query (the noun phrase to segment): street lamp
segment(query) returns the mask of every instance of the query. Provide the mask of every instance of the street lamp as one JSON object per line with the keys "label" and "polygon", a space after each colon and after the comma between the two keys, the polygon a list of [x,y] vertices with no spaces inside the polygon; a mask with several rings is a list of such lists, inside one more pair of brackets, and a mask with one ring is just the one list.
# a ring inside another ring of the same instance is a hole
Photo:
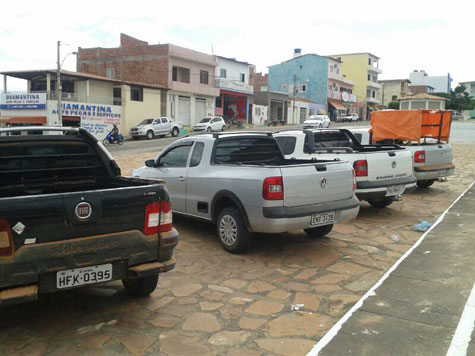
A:
{"label": "street lamp", "polygon": [[58,122],[59,126],[62,126],[62,111],[61,107],[62,91],[60,74],[62,66],[63,65],[65,60],[69,55],[74,54],[72,55],[77,55],[77,52],[71,52],[65,55],[62,61],[60,63],[60,50],[61,42],[57,40],[57,83],[56,88],[57,104]]}

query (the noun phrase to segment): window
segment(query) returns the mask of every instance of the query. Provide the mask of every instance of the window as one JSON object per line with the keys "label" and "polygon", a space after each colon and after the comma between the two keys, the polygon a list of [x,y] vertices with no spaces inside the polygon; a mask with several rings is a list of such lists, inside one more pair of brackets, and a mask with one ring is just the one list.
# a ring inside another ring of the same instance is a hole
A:
{"label": "window", "polygon": [[240,80],[241,82],[245,82],[245,74],[244,73],[240,73]]}
{"label": "window", "polygon": [[219,141],[218,142],[215,149],[214,162],[218,164],[235,163],[252,163],[261,164],[267,162],[271,163],[275,160],[281,159],[282,155],[280,150],[275,140],[265,137],[259,137],[257,138],[224,139]]}
{"label": "window", "polygon": [[397,99],[397,95],[392,95],[392,101],[396,101]]}
{"label": "window", "polygon": [[204,147],[204,143],[202,142],[196,142],[194,146],[194,149],[191,158],[190,163],[190,167],[195,167],[199,165],[201,161],[202,156]]}
{"label": "window", "polygon": [[371,76],[369,73],[367,76],[367,80],[370,81],[371,81]]}
{"label": "window", "polygon": [[131,87],[131,101],[143,101],[143,88],[141,87]]}
{"label": "window", "polygon": [[336,72],[338,75],[340,71],[339,72],[339,68],[338,69],[337,67]]}
{"label": "window", "polygon": [[306,92],[306,85],[299,85],[298,90],[298,92]]}
{"label": "window", "polygon": [[376,92],[374,91],[372,91],[372,98],[375,98],[376,94]]}
{"label": "window", "polygon": [[192,146],[186,145],[188,146],[180,146],[173,148],[162,156],[160,158],[160,166],[167,167],[186,167],[187,160]]}
{"label": "window", "polygon": [[122,94],[121,89],[120,87],[117,87],[113,88],[113,105],[121,105],[121,100]]}
{"label": "window", "polygon": [[168,123],[168,119],[166,118],[161,118],[161,123],[164,124]]}
{"label": "window", "polygon": [[260,91],[263,92],[267,92],[268,91],[268,87],[264,85],[262,87],[261,85]]}
{"label": "window", "polygon": [[276,137],[276,141],[277,141],[284,155],[288,155],[293,153],[295,149],[296,143],[296,137],[288,136],[283,136],[281,137]]}
{"label": "window", "polygon": [[261,114],[261,108],[257,107],[255,109],[255,115],[256,115],[260,116]]}
{"label": "window", "polygon": [[222,98],[223,97],[219,96],[217,97],[216,98],[216,102],[215,106],[219,108],[223,107],[222,106]]}
{"label": "window", "polygon": [[106,77],[109,78],[114,78],[115,76],[115,69],[113,68],[107,68],[106,71]]}
{"label": "window", "polygon": [[174,66],[173,65],[172,72],[172,80],[178,82],[186,83],[190,83],[190,69],[182,67]]}
{"label": "window", "polygon": [[333,66],[330,66],[330,72],[333,72],[334,69]]}
{"label": "window", "polygon": [[153,121],[153,125],[156,125],[161,123],[161,121],[158,117],[158,119],[156,119]]}
{"label": "window", "polygon": [[208,71],[206,71],[200,70],[200,83],[203,84],[207,84],[209,83],[208,78],[209,76]]}
{"label": "window", "polygon": [[372,62],[371,58],[368,58],[368,65],[372,65]]}
{"label": "window", "polygon": [[226,69],[222,68],[220,70],[220,76],[221,78],[225,78],[227,77],[227,73]]}

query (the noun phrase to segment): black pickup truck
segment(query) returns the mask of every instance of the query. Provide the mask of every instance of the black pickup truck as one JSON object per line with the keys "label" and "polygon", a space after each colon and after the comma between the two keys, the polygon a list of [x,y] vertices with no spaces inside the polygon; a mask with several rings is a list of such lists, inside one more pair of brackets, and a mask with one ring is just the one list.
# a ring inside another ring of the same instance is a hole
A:
{"label": "black pickup truck", "polygon": [[147,296],[156,288],[159,274],[173,269],[176,261],[172,254],[178,242],[178,233],[173,227],[169,193],[163,181],[121,177],[118,165],[99,141],[82,128],[39,127],[0,129],[0,306],[35,300],[39,294],[121,279],[128,294],[134,296]]}

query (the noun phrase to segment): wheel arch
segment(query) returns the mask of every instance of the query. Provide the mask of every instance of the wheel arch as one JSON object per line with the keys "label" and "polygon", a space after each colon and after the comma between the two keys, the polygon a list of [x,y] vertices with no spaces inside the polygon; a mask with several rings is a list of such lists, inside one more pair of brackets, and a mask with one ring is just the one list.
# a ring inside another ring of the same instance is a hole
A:
{"label": "wheel arch", "polygon": [[219,213],[223,209],[227,207],[236,207],[240,213],[248,230],[250,230],[250,224],[248,216],[243,204],[237,196],[237,195],[232,192],[227,190],[223,190],[216,193],[212,200],[210,212],[212,221],[216,223]]}

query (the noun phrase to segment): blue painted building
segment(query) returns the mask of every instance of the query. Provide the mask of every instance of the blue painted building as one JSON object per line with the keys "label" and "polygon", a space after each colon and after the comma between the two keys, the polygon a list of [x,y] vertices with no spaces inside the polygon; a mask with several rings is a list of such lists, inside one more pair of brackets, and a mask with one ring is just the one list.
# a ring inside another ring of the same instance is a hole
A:
{"label": "blue painted building", "polygon": [[295,49],[294,58],[278,64],[269,66],[269,90],[273,92],[281,92],[288,93],[289,98],[303,99],[309,102],[309,106],[313,107],[314,110],[321,109],[327,110],[328,74],[328,58],[314,54],[310,54],[300,55],[300,49]]}

